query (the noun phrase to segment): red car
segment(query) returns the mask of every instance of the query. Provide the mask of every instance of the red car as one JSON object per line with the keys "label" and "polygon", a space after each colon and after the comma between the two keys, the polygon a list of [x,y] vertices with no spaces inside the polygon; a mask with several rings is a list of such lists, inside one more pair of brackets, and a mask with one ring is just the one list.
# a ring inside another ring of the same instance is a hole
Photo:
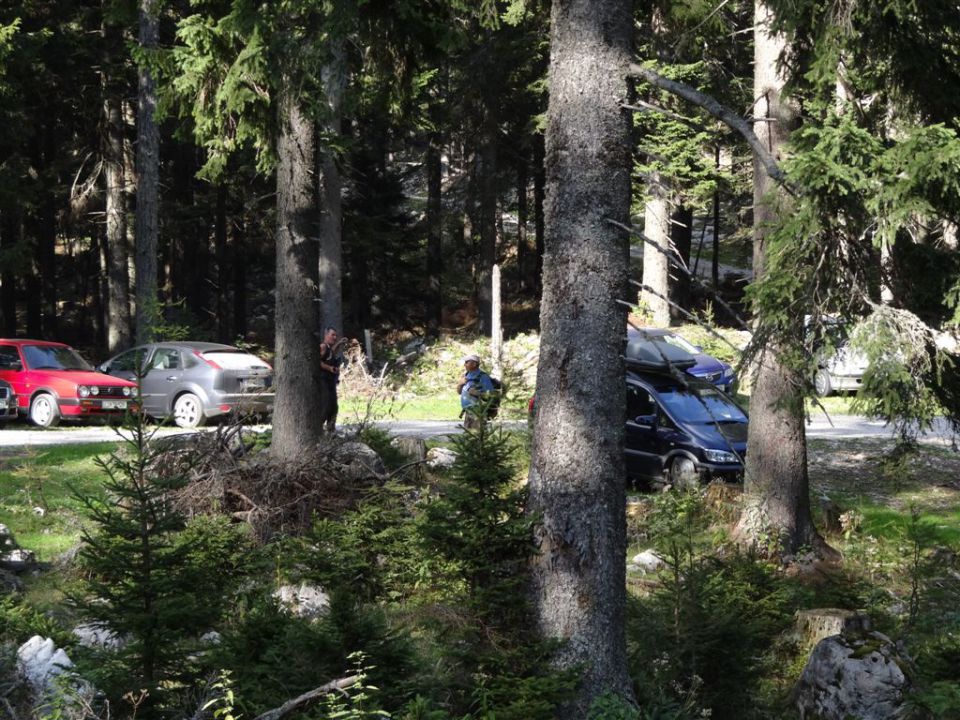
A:
{"label": "red car", "polygon": [[71,347],[63,343],[17,339],[0,339],[0,379],[11,384],[18,400],[18,413],[27,415],[33,424],[43,427],[56,426],[61,419],[79,419],[94,416],[123,415],[136,400],[137,384],[97,372]]}

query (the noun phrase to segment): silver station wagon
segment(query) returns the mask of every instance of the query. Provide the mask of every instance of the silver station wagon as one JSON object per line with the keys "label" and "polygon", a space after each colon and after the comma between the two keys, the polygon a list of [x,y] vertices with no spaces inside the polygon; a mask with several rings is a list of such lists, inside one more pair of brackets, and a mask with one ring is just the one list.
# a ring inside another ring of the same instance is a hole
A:
{"label": "silver station wagon", "polygon": [[273,370],[269,364],[255,356],[233,346],[202,342],[163,342],[139,346],[118,355],[103,363],[98,369],[107,374],[139,383],[142,406],[148,416],[159,419],[172,418],[178,427],[195,428],[205,423],[208,419],[227,414],[266,414],[272,412],[274,403]]}

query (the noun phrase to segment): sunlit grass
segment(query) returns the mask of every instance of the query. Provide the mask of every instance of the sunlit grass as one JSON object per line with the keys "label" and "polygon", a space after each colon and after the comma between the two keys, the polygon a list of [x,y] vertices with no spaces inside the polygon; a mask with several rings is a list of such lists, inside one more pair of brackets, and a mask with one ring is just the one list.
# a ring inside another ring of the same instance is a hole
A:
{"label": "sunlit grass", "polygon": [[116,448],[115,442],[79,445],[32,447],[17,455],[0,458],[0,522],[9,527],[20,546],[33,551],[41,561],[48,561],[78,543],[83,518],[82,503],[78,495],[97,494],[104,478],[103,471],[96,465],[96,457],[105,455]]}

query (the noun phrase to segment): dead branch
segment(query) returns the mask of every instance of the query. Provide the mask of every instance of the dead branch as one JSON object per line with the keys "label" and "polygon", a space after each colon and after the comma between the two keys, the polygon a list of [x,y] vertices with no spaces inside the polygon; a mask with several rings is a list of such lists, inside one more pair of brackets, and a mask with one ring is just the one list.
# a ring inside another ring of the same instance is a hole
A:
{"label": "dead branch", "polygon": [[322,698],[336,690],[342,691],[357,683],[359,676],[351,676],[332,681],[286,702],[281,706],[258,715],[254,720],[279,720],[293,711]]}
{"label": "dead branch", "polygon": [[669,79],[652,69],[638,64],[630,64],[630,74],[698,106],[743,136],[764,168],[769,177],[789,192],[795,194],[784,173],[773,156],[769,153],[753,130],[750,123],[738,114],[720,103],[714,98],[682,82]]}

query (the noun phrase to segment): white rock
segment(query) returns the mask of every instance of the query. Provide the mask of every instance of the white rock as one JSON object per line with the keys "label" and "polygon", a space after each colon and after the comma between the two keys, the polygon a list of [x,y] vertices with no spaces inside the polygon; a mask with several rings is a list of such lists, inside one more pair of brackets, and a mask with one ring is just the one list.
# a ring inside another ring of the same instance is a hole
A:
{"label": "white rock", "polygon": [[282,606],[295,616],[312,620],[318,618],[327,613],[330,604],[329,597],[321,587],[304,584],[299,586],[289,585],[283,585],[272,594],[278,600]]}
{"label": "white rock", "polygon": [[89,648],[100,648],[114,650],[121,648],[126,644],[125,640],[117,635],[104,624],[93,622],[79,625],[72,630],[72,634],[77,637],[80,645]]}
{"label": "white rock", "polygon": [[630,562],[637,570],[645,574],[652,573],[662,568],[665,564],[663,558],[652,549],[648,549],[634,556]]}
{"label": "white rock", "polygon": [[53,689],[55,678],[72,668],[73,664],[63,649],[57,648],[53,640],[35,635],[23,644],[17,651],[17,662],[18,672],[36,694],[44,694]]}
{"label": "white rock", "polygon": [[457,458],[457,454],[453,451],[447,448],[436,447],[430,449],[427,453],[426,457],[428,466],[432,468],[448,468],[452,466]]}

